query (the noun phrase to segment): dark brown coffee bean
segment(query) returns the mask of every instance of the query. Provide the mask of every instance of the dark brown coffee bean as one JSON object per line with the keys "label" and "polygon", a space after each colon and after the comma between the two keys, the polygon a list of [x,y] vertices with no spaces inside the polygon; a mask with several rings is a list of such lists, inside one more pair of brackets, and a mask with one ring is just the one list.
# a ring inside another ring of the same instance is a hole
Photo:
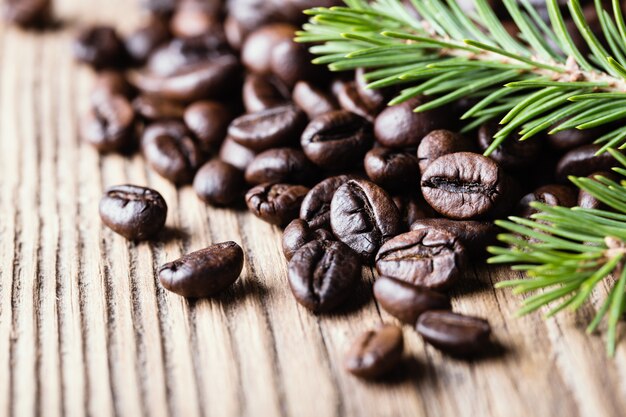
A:
{"label": "dark brown coffee bean", "polygon": [[147,127],[143,134],[141,142],[143,154],[150,166],[158,173],[165,178],[176,184],[185,184],[191,182],[202,161],[200,151],[183,123],[173,121],[154,123]]}
{"label": "dark brown coffee bean", "polygon": [[284,88],[272,80],[268,77],[252,73],[247,75],[243,87],[243,101],[247,113],[254,113],[287,104],[283,90]]}
{"label": "dark brown coffee bean", "polygon": [[231,137],[227,136],[224,141],[220,149],[219,155],[220,159],[234,166],[243,172],[254,159],[257,153],[235,142]]}
{"label": "dark brown coffee bean", "polygon": [[411,230],[426,230],[435,229],[444,230],[456,236],[470,255],[478,257],[486,255],[485,251],[488,246],[498,244],[497,237],[500,230],[494,223],[487,221],[473,221],[467,220],[461,221],[442,218],[425,218],[416,221],[411,224]]}
{"label": "dark brown coffee bean", "polygon": [[330,219],[333,232],[337,238],[346,244],[364,259],[370,261],[378,250],[387,240],[400,233],[402,227],[399,212],[392,199],[384,190],[373,183],[365,180],[351,180],[338,188],[331,200]]}
{"label": "dark brown coffee bean", "polygon": [[170,27],[174,36],[182,38],[199,36],[204,34],[221,30],[217,18],[219,11],[218,2],[210,1],[196,1],[180,0],[176,10],[170,21]]}
{"label": "dark brown coffee bean", "polygon": [[51,23],[52,19],[52,0],[6,0],[2,6],[2,13],[5,21],[11,24],[15,24],[24,28],[41,28]]}
{"label": "dark brown coffee bean", "polygon": [[89,65],[96,69],[111,68],[121,68],[126,62],[127,57],[125,47],[123,43],[114,28],[107,26],[91,26],[80,31],[74,41],[73,46],[74,57],[78,61]]}
{"label": "dark brown coffee bean", "polygon": [[318,166],[334,170],[353,167],[361,162],[367,150],[371,148],[373,140],[371,124],[361,117],[346,111],[334,111],[322,115],[312,120],[302,134],[301,143],[303,150],[309,159]]}
{"label": "dark brown coffee bean", "polygon": [[606,152],[596,155],[601,146],[599,145],[586,145],[572,150],[565,154],[558,163],[556,170],[557,179],[562,182],[566,182],[569,175],[579,177],[588,176],[599,171],[607,171],[619,164],[610,153]]}
{"label": "dark brown coffee bean", "polygon": [[[578,194],[577,205],[582,208],[595,209],[607,209],[606,205],[599,200],[595,197],[586,191],[580,189]],[[606,171],[608,172],[598,172],[593,174],[588,177],[595,180],[599,176],[618,182],[619,178],[615,173]]]}
{"label": "dark brown coffee bean", "polygon": [[295,32],[297,28],[291,25],[282,23],[277,23],[265,26],[255,31],[248,36],[243,45],[241,55],[242,62],[249,70],[258,74],[267,75],[271,74],[271,62],[273,49],[284,40],[291,40],[294,36]]}
{"label": "dark brown coffee bean", "polygon": [[395,278],[413,285],[417,285],[433,289],[445,289],[450,287],[459,277],[466,262],[466,252],[458,237],[442,229],[431,228],[413,231],[399,235],[383,244],[376,257],[376,268],[380,275]]}
{"label": "dark brown coffee bean", "polygon": [[341,108],[346,111],[350,112],[363,118],[373,124],[379,111],[370,107],[363,99],[357,90],[356,82],[352,81],[348,81],[338,80],[333,83],[333,91]]}
{"label": "dark brown coffee bean", "polygon": [[240,144],[258,152],[272,148],[291,144],[296,142],[306,122],[306,117],[304,113],[293,105],[286,105],[265,110],[260,112],[244,115],[232,121],[227,132],[234,140]]}
{"label": "dark brown coffee bean", "polygon": [[[505,169],[512,170],[520,169],[526,167],[535,162],[542,149],[542,142],[541,138],[534,137],[521,142],[518,136],[513,135],[508,138],[490,154],[490,158],[494,160]],[[478,141],[481,151],[485,151],[490,146],[493,141],[493,137],[499,129],[498,121],[493,121],[483,125],[480,129],[478,135],[479,141]]]}
{"label": "dark brown coffee bean", "polygon": [[193,186],[196,193],[204,202],[215,205],[221,205],[226,206],[231,204],[242,196],[245,184],[243,172],[235,167],[218,159],[215,159],[204,164],[196,174],[194,179]]}
{"label": "dark brown coffee bean", "polygon": [[296,185],[268,183],[257,186],[248,191],[246,195],[246,202],[249,209],[252,213],[266,222],[280,226],[286,225],[297,217],[302,201],[309,190],[307,187]]}
{"label": "dark brown coffee bean", "polygon": [[[606,126],[600,126],[602,127],[581,130],[573,128],[547,135],[548,142],[553,149],[567,151],[578,147],[592,143],[596,139],[606,133]],[[562,122],[569,120],[565,119]]]}
{"label": "dark brown coffee bean", "polygon": [[506,194],[511,192],[511,182],[501,168],[493,160],[478,154],[462,152],[442,156],[433,162],[422,176],[421,186],[423,195],[426,200],[436,211],[452,219],[473,219],[487,216],[493,213],[505,204],[510,204],[509,196]]}
{"label": "dark brown coffee bean", "polygon": [[202,36],[190,38],[176,38],[158,48],[151,54],[146,66],[147,73],[167,77],[175,74],[187,67],[217,59],[225,55],[230,56],[226,46],[225,40],[220,32],[215,33],[208,33]]}
{"label": "dark brown coffee bean", "polygon": [[149,239],[157,235],[165,224],[168,208],[166,202],[158,192],[152,189],[133,185],[120,185],[109,188],[100,201],[99,212],[103,223],[115,232],[123,236],[127,239],[136,241]]}
{"label": "dark brown coffee bean", "polygon": [[175,261],[165,264],[160,268],[158,273],[161,284],[168,290],[185,297],[194,298],[210,297],[216,295],[229,287],[237,280],[243,268],[244,256],[242,248],[234,242],[225,242],[216,244],[204,249],[186,255]]}
{"label": "dark brown coffee bean", "polygon": [[271,49],[270,70],[272,74],[290,89],[293,89],[294,85],[300,80],[310,80],[315,79],[320,72],[318,67],[311,62],[314,57],[308,52],[308,45],[297,43],[291,38],[280,41]]}
{"label": "dark brown coffee bean", "polygon": [[405,152],[379,147],[371,150],[366,154],[364,162],[365,171],[370,179],[387,190],[394,190],[417,189],[419,186],[419,168],[417,160],[414,155]]}
{"label": "dark brown coffee bean", "polygon": [[101,152],[106,152],[121,151],[129,149],[132,145],[135,139],[135,114],[131,105],[125,97],[118,95],[100,99],[97,103],[93,103],[89,111],[83,120],[81,126],[81,134],[84,140],[85,140]]}
{"label": "dark brown coffee bean", "polygon": [[469,152],[475,150],[475,145],[470,141],[461,135],[447,130],[440,129],[428,133],[422,140],[419,145],[417,152],[417,156],[419,164],[420,172],[423,174],[433,161],[444,155],[460,152]]}
{"label": "dark brown coffee bean", "polygon": [[125,46],[128,53],[133,62],[140,65],[144,64],[155,50],[160,46],[164,44],[169,40],[171,36],[165,20],[159,17],[152,17],[143,25],[132,32],[125,40]]}
{"label": "dark brown coffee bean", "polygon": [[394,195],[392,197],[393,201],[398,209],[404,230],[420,219],[436,216],[436,212],[424,201],[423,197],[416,192],[410,192]]}
{"label": "dark brown coffee bean", "polygon": [[377,279],[374,285],[374,296],[382,308],[390,314],[406,324],[415,325],[420,315],[426,311],[435,310],[443,310],[450,309],[450,299],[445,295],[436,291],[423,287],[416,286],[393,278],[381,276]]}
{"label": "dark brown coffee bean", "polygon": [[182,119],[185,109],[184,105],[178,102],[163,99],[163,98],[143,94],[138,96],[133,100],[132,105],[140,117],[151,121],[153,120],[157,121],[165,119]]}
{"label": "dark brown coffee bean", "polygon": [[488,346],[490,342],[491,327],[487,321],[483,319],[454,313],[447,311],[430,311],[422,314],[419,319],[416,327],[417,331],[424,339],[428,343],[445,353],[455,356],[464,357],[473,356],[484,352]]}
{"label": "dark brown coffee bean", "polygon": [[319,229],[315,230],[311,229],[306,221],[299,219],[295,219],[286,227],[283,233],[282,244],[283,252],[287,260],[290,260],[297,251],[306,244],[313,240],[335,240],[333,234],[324,229]]}
{"label": "dark brown coffee bean", "polygon": [[184,121],[188,128],[194,135],[197,139],[199,145],[204,152],[209,152],[218,148],[222,144],[227,133],[228,125],[231,119],[231,111],[224,105],[215,101],[198,101],[187,107],[184,113]]}
{"label": "dark brown coffee bean", "polygon": [[247,168],[245,174],[246,181],[251,184],[260,184],[270,182],[279,182],[295,184],[309,184],[316,177],[316,168],[306,157],[304,153],[300,150],[292,148],[275,148],[263,152],[257,155]]}
{"label": "dark brown coffee bean", "polygon": [[447,119],[443,110],[439,109],[416,113],[412,110],[420,105],[424,104],[428,101],[422,97],[417,97],[401,104],[389,107],[382,111],[375,120],[374,130],[377,141],[384,146],[392,148],[404,148],[417,147],[420,143],[423,137],[434,130],[440,129],[450,125],[450,120]]}
{"label": "dark brown coffee bean", "polygon": [[352,290],[361,273],[361,263],[357,255],[342,243],[325,240],[315,240],[308,243],[298,250],[289,262],[288,275],[290,287],[298,303],[317,313],[324,313],[335,309],[351,295],[353,294]]}
{"label": "dark brown coffee bean", "polygon": [[529,205],[533,202],[537,202],[553,206],[572,207],[576,205],[577,201],[577,191],[572,187],[563,185],[549,184],[541,187],[523,197],[519,203],[516,211],[517,215],[524,217],[529,217],[539,211]]}
{"label": "dark brown coffee bean", "polygon": [[327,178],[313,187],[306,196],[302,203],[300,211],[300,219],[305,220],[312,229],[326,228],[330,229],[330,207],[332,198],[335,192],[339,187],[355,177],[347,175],[342,175]]}
{"label": "dark brown coffee bean", "polygon": [[99,72],[98,74],[90,95],[91,103],[96,104],[113,96],[121,96],[129,99],[134,93],[132,86],[128,82],[123,72],[111,70],[107,70]]}
{"label": "dark brown coffee bean", "polygon": [[367,88],[368,82],[365,78],[366,71],[362,68],[358,68],[355,72],[355,84],[356,90],[364,103],[376,114],[377,114],[384,109],[390,97],[389,97],[388,91],[384,90]]}
{"label": "dark brown coffee bean", "polygon": [[316,87],[312,83],[305,81],[298,81],[295,85],[292,96],[294,103],[304,111],[311,120],[321,115],[338,109],[338,105],[333,97],[322,90]]}
{"label": "dark brown coffee bean", "polygon": [[374,379],[380,377],[389,372],[399,365],[403,355],[404,341],[402,331],[399,327],[391,325],[382,325],[373,330],[370,330],[360,335],[353,343],[346,355],[344,363],[345,368],[351,373],[359,377],[369,379]]}

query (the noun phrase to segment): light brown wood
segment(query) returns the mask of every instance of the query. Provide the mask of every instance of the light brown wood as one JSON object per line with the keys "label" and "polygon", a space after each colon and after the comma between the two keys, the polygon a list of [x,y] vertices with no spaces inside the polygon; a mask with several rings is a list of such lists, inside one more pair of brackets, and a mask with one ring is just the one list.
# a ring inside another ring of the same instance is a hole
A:
{"label": "light brown wood", "polygon": [[[625,416],[626,408],[626,340],[620,345],[615,359],[606,359],[602,336],[584,334],[584,328],[597,306],[587,306],[580,312],[544,322],[538,314],[519,319],[512,317],[520,299],[507,291],[494,291],[492,284],[512,274],[503,269],[471,269],[454,295],[454,309],[488,318],[505,354],[473,363],[448,359],[424,344],[411,328],[405,327],[407,359],[402,371],[386,384],[365,383],[342,371],[343,354],[352,337],[382,321],[394,322],[371,298],[372,273],[368,270],[355,296],[354,308],[342,314],[316,317],[295,303],[286,283],[286,266],[280,250],[280,231],[245,213],[205,207],[188,187],[178,190],[147,169],[141,157],[100,156],[77,138],[78,117],[85,106],[91,79],[89,71],[72,63],[70,47],[72,32],[81,24],[96,21],[112,22],[126,31],[140,19],[134,3],[127,0],[62,0],[56,6],[65,23],[59,31],[31,34],[0,25],[0,368],[0,416],[46,416],[294,416],[508,416]],[[237,240],[245,249],[247,261],[241,280],[230,291],[216,299],[189,302],[162,289],[154,275],[157,266],[182,254],[224,240]],[[98,198],[107,186],[127,182],[151,186],[162,192],[170,207],[168,240],[134,245],[101,226],[97,211]],[[605,295],[605,288],[595,296],[598,301]]]}

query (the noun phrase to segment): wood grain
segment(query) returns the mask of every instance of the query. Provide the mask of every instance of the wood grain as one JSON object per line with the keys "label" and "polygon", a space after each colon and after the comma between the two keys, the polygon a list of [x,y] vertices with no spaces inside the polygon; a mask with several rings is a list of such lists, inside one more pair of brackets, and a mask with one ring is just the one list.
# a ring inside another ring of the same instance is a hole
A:
{"label": "wood grain", "polygon": [[[544,322],[539,315],[513,319],[519,299],[508,291],[493,291],[493,284],[511,274],[503,269],[470,269],[453,297],[455,310],[489,318],[503,354],[472,363],[453,360],[424,345],[411,328],[406,327],[407,357],[403,368],[385,384],[360,382],[342,370],[342,355],[353,336],[381,322],[394,322],[371,298],[372,271],[367,270],[351,305],[339,314],[317,318],[294,302],[286,282],[286,266],[280,250],[280,231],[242,212],[210,208],[199,202],[190,188],[177,189],[147,169],[141,157],[100,156],[77,138],[78,119],[85,106],[92,75],[71,61],[70,41],[74,30],[85,22],[109,21],[128,31],[140,18],[134,4],[124,0],[61,0],[56,5],[64,23],[60,30],[43,33],[26,33],[0,25],[0,367],[0,416],[40,416],[376,416],[622,416],[626,415],[626,343],[621,344],[614,360],[606,359],[602,337],[585,335],[584,328],[597,305]],[[163,290],[154,276],[159,265],[191,250],[224,240],[235,240],[244,247],[247,259],[244,273],[233,289],[217,299],[190,302]],[[147,185],[161,191],[169,205],[168,231],[160,242],[132,244],[102,227],[97,214],[98,199],[105,188],[119,182]],[[597,302],[607,293],[605,288],[594,296]]]}

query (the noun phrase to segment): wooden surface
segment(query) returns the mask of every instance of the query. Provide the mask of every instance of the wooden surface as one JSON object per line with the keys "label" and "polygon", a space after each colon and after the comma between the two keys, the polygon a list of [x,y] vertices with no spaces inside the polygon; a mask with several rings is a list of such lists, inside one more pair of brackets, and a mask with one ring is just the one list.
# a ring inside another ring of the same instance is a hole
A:
{"label": "wooden surface", "polygon": [[[491,284],[503,278],[505,271],[469,270],[453,298],[455,310],[487,317],[504,352],[498,356],[470,363],[448,359],[423,344],[411,328],[405,327],[407,359],[403,367],[387,384],[362,383],[342,370],[342,356],[349,341],[360,332],[391,318],[371,300],[372,273],[368,271],[351,307],[341,315],[316,317],[295,303],[286,283],[286,270],[279,246],[280,232],[246,214],[204,207],[189,188],[177,190],[147,169],[141,158],[101,157],[77,138],[77,116],[85,106],[91,73],[72,64],[69,46],[72,31],[81,21],[110,21],[127,30],[136,23],[138,15],[133,1],[64,0],[57,3],[66,25],[60,30],[43,34],[23,33],[0,25],[0,416],[203,416],[479,416],[625,416],[626,408],[626,339],[613,360],[606,360],[602,336],[586,337],[584,327],[595,310],[594,306],[544,322],[538,314],[516,320],[513,315],[519,300],[508,291],[494,291]],[[223,240],[235,240],[244,246],[247,257],[245,272],[235,287],[219,299],[189,302],[160,288],[154,269],[186,252]],[[127,182],[151,186],[162,192],[170,207],[167,238],[160,242],[135,245],[103,228],[97,213],[98,200],[105,186]]]}

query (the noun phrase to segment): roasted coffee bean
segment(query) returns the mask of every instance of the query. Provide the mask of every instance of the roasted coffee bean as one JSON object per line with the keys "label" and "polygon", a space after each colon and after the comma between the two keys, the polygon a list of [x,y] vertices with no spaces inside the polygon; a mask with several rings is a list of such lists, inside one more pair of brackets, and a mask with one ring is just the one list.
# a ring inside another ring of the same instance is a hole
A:
{"label": "roasted coffee bean", "polygon": [[229,287],[237,280],[243,268],[244,256],[242,248],[234,242],[226,242],[216,244],[204,249],[185,255],[179,259],[161,266],[158,273],[161,284],[168,290],[185,297],[194,298],[210,297],[216,295]]}
{"label": "roasted coffee bean", "polygon": [[185,106],[178,102],[168,100],[158,97],[143,94],[138,96],[133,100],[132,105],[138,115],[147,120],[156,121],[166,119],[180,119],[184,116]]}
{"label": "roasted coffee bean", "polygon": [[484,352],[489,345],[490,341],[491,328],[488,321],[480,318],[462,315],[447,311],[430,311],[424,313],[420,316],[416,327],[417,331],[424,339],[427,342],[436,348],[450,355],[462,357],[473,356]]}
{"label": "roasted coffee bean", "polygon": [[306,244],[313,240],[335,240],[332,233],[324,229],[319,229],[315,230],[311,229],[306,221],[299,219],[295,219],[284,229],[282,240],[282,244],[283,252],[287,260],[290,260],[297,251]]}
{"label": "roasted coffee bean", "polygon": [[313,229],[325,228],[330,230],[330,207],[332,199],[336,190],[348,181],[356,178],[348,175],[341,175],[328,178],[315,185],[309,192],[303,200],[300,211],[300,219],[305,220],[309,225]]}
{"label": "roasted coffee bean", "polygon": [[128,239],[137,241],[149,239],[157,235],[165,224],[168,208],[166,202],[158,192],[152,189],[133,185],[120,185],[109,188],[100,201],[99,212],[103,223],[112,230]]}
{"label": "roasted coffee bean", "polygon": [[374,130],[377,141],[384,146],[392,148],[404,148],[417,147],[420,143],[423,137],[434,130],[440,129],[450,125],[450,121],[446,118],[443,110],[439,109],[416,113],[412,110],[428,101],[422,97],[417,97],[401,104],[389,107],[382,111],[375,120]]}
{"label": "roasted coffee bean", "polygon": [[132,145],[135,139],[135,114],[131,105],[125,97],[118,95],[105,97],[93,104],[81,124],[81,137],[101,152],[108,152],[128,150]]}
{"label": "roasted coffee bean", "polygon": [[572,207],[576,205],[577,201],[577,191],[572,187],[563,185],[552,184],[541,187],[523,197],[519,203],[516,211],[519,216],[529,217],[539,211],[529,205],[533,202],[537,202],[553,206]]}
{"label": "roasted coffee bean", "polygon": [[460,152],[469,152],[475,150],[475,145],[470,141],[461,135],[444,129],[429,132],[422,140],[419,145],[417,152],[417,156],[419,164],[420,172],[423,174],[433,161],[444,155]]}
{"label": "roasted coffee bean", "polygon": [[160,97],[165,99],[179,101],[187,103],[203,99],[218,97],[226,92],[238,75],[238,64],[236,58],[231,55],[224,55],[212,60],[186,66],[168,77],[146,72],[134,72],[131,80],[143,93]]}
{"label": "roasted coffee bean", "polygon": [[361,117],[346,111],[334,111],[322,115],[312,120],[302,134],[301,143],[304,152],[311,161],[321,167],[334,170],[352,167],[362,161],[365,154],[371,147],[373,140],[371,124]]}
{"label": "roasted coffee bean", "polygon": [[119,71],[108,70],[106,71],[102,71],[98,74],[90,95],[91,103],[96,104],[113,96],[122,96],[126,98],[130,98],[134,92],[132,87],[128,82],[123,73]]}
{"label": "roasted coffee bean", "polygon": [[234,166],[243,172],[254,159],[257,153],[235,142],[231,137],[227,136],[222,144],[219,154],[220,159]]}
{"label": "roasted coffee bean", "polygon": [[311,63],[313,57],[308,51],[309,46],[296,42],[291,38],[280,41],[271,49],[270,72],[291,90],[299,80],[314,80],[320,72],[318,67]]}
{"label": "roasted coffee bean", "polygon": [[316,176],[316,168],[306,157],[304,153],[300,150],[292,148],[275,148],[263,152],[257,155],[250,165],[246,168],[245,177],[246,181],[251,184],[260,184],[270,182],[279,182],[295,184],[309,184]]}
{"label": "roasted coffee bean", "polygon": [[215,33],[208,33],[202,36],[181,39],[176,38],[158,48],[149,57],[146,68],[149,73],[165,77],[173,75],[187,67],[213,60],[230,54],[227,50],[225,40],[220,32]]}
{"label": "roasted coffee bean", "polygon": [[399,235],[383,244],[376,257],[376,268],[380,275],[397,279],[413,285],[417,285],[433,289],[445,289],[450,287],[459,277],[466,262],[466,251],[458,237],[442,229],[430,228],[412,231]]}
{"label": "roasted coffee bean", "polygon": [[297,302],[316,313],[323,313],[333,310],[353,294],[353,288],[361,274],[361,263],[357,255],[346,246],[340,242],[324,240],[312,240],[297,251],[289,262],[288,275],[289,284]]}
{"label": "roasted coffee bean", "polygon": [[[539,138],[534,137],[528,140],[523,141],[519,141],[519,137],[514,136],[508,138],[490,154],[490,158],[496,161],[502,168],[510,170],[517,170],[527,166],[535,162],[542,149],[542,145],[543,141]],[[498,121],[493,121],[483,125],[479,130],[478,141],[481,151],[485,151],[491,145],[494,136],[499,129]]]}
{"label": "roasted coffee bean", "polygon": [[243,87],[243,101],[247,113],[254,113],[287,104],[284,95],[284,94],[280,85],[268,77],[252,73],[247,75]]}
{"label": "roasted coffee bean", "polygon": [[510,180],[496,162],[479,154],[462,152],[442,156],[433,162],[424,173],[421,181],[422,193],[427,202],[437,211],[445,216],[455,219],[473,219],[487,216],[493,213],[505,205],[511,205],[510,194],[513,187]]}
{"label": "roasted coffee bean", "polygon": [[145,63],[153,52],[160,46],[164,44],[169,40],[171,36],[165,20],[159,17],[152,17],[143,25],[131,33],[125,40],[125,47],[130,57],[135,64],[141,65]]}
{"label": "roasted coffee bean", "polygon": [[359,377],[369,379],[374,379],[380,377],[394,369],[400,362],[402,358],[404,345],[403,335],[402,331],[399,327],[391,325],[382,325],[373,330],[370,330],[360,335],[353,343],[345,357],[344,365],[347,371]]}
{"label": "roasted coffee bean", "polygon": [[150,166],[160,175],[176,184],[185,184],[191,182],[202,161],[200,151],[182,122],[168,121],[153,124],[147,127],[143,134],[141,142],[143,154]]}
{"label": "roasted coffee bean", "polygon": [[467,220],[461,221],[442,218],[423,218],[411,224],[411,230],[424,230],[435,229],[444,230],[457,237],[469,254],[477,257],[484,256],[488,246],[497,244],[497,234],[501,231],[493,222],[485,221],[473,221]]}
{"label": "roasted coffee bean", "polygon": [[392,196],[393,201],[398,209],[403,226],[404,230],[420,219],[436,216],[436,212],[426,203],[421,195],[417,192],[409,192],[398,194]]}
{"label": "roasted coffee bean", "polygon": [[249,209],[252,213],[266,222],[280,226],[286,225],[298,216],[300,206],[309,189],[306,187],[298,185],[269,183],[257,186],[248,191],[246,195],[246,202]]}
{"label": "roasted coffee bean", "polygon": [[187,107],[184,113],[184,121],[188,128],[195,136],[201,149],[206,152],[217,149],[222,144],[227,133],[229,123],[231,119],[231,112],[226,106],[218,102],[212,101],[198,101]]}
{"label": "roasted coffee bean", "polygon": [[175,36],[180,38],[200,36],[206,33],[216,32],[221,29],[217,20],[216,16],[219,11],[218,2],[211,1],[181,0],[179,3],[175,12],[170,21],[170,27],[172,32]]}
{"label": "roasted coffee bean", "polygon": [[245,38],[248,34],[245,28],[229,13],[224,20],[224,33],[228,43],[231,49],[235,51],[240,51],[243,45]]}
{"label": "roasted coffee bean", "polygon": [[204,164],[196,174],[194,179],[193,186],[196,193],[204,202],[215,205],[221,205],[226,206],[231,204],[243,195],[245,183],[242,171],[231,165],[218,159],[215,159]]}
{"label": "roasted coffee bean", "polygon": [[[606,209],[606,205],[599,200],[595,197],[586,191],[580,189],[578,194],[577,205],[582,208],[595,209]],[[588,177],[597,181],[596,177],[603,177],[615,181],[619,183],[619,178],[612,172],[596,172]]]}
{"label": "roasted coffee bean", "polygon": [[587,176],[599,171],[607,171],[619,164],[608,151],[596,156],[602,145],[586,145],[572,150],[565,154],[558,163],[556,170],[557,179],[562,182],[566,182],[569,175],[578,177]]}
{"label": "roasted coffee bean", "polygon": [[76,60],[89,65],[96,69],[111,68],[121,68],[126,62],[127,54],[123,43],[114,28],[107,26],[92,26],[82,30],[75,39],[73,45],[73,52]]}
{"label": "roasted coffee bean", "polygon": [[232,121],[227,132],[234,140],[240,144],[258,152],[272,148],[291,144],[296,142],[306,122],[306,117],[304,113],[293,105],[287,105],[285,106],[275,107],[260,112],[243,115]]}
{"label": "roasted coffee bean", "polygon": [[367,88],[368,83],[365,78],[365,72],[363,68],[360,68],[355,71],[355,88],[363,103],[370,109],[373,114],[377,114],[383,110],[388,100],[384,93],[384,90]]}
{"label": "roasted coffee bean", "polygon": [[369,106],[358,93],[356,83],[353,81],[348,81],[338,80],[333,83],[333,91],[340,106],[344,110],[357,115],[367,120],[368,122],[373,123],[378,115],[378,110],[370,108]]}
{"label": "roasted coffee bean", "polygon": [[370,261],[378,250],[387,240],[400,233],[402,227],[399,212],[392,199],[384,190],[373,183],[365,180],[351,180],[337,189],[331,201],[330,218],[332,230],[339,240],[346,244],[364,259]]}
{"label": "roasted coffee bean", "polygon": [[140,0],[141,7],[142,7],[149,11],[156,13],[160,13],[167,14],[173,12],[179,0]]}
{"label": "roasted coffee bean", "polygon": [[416,286],[393,278],[381,276],[377,279],[374,285],[374,295],[377,301],[384,310],[404,323],[412,325],[416,324],[417,320],[422,313],[432,310],[443,310],[450,309],[450,299],[445,295],[436,291],[423,287]]}
{"label": "roasted coffee bean", "polygon": [[34,27],[41,28],[51,23],[52,17],[52,0],[6,0],[2,7],[2,11],[4,19],[7,23],[14,24],[26,28],[30,28]]}
{"label": "roasted coffee bean", "polygon": [[365,170],[369,178],[375,183],[381,186],[387,190],[417,189],[419,185],[419,168],[417,160],[415,156],[405,152],[379,147],[371,150],[365,155],[364,166]]}
{"label": "roasted coffee bean", "polygon": [[[573,128],[547,135],[548,142],[553,149],[566,151],[585,145],[592,143],[596,139],[606,133],[606,126],[603,126],[595,128],[581,130]],[[562,122],[569,120],[565,119]]]}
{"label": "roasted coffee bean", "polygon": [[338,105],[332,96],[315,86],[311,83],[306,81],[298,81],[295,85],[292,96],[294,103],[304,111],[311,120],[321,115],[338,109]]}
{"label": "roasted coffee bean", "polygon": [[271,62],[274,48],[284,40],[291,40],[294,36],[295,32],[297,28],[289,24],[279,23],[275,23],[263,27],[255,31],[248,36],[243,45],[241,53],[241,58],[244,65],[251,71],[258,74],[267,75],[271,74]]}

